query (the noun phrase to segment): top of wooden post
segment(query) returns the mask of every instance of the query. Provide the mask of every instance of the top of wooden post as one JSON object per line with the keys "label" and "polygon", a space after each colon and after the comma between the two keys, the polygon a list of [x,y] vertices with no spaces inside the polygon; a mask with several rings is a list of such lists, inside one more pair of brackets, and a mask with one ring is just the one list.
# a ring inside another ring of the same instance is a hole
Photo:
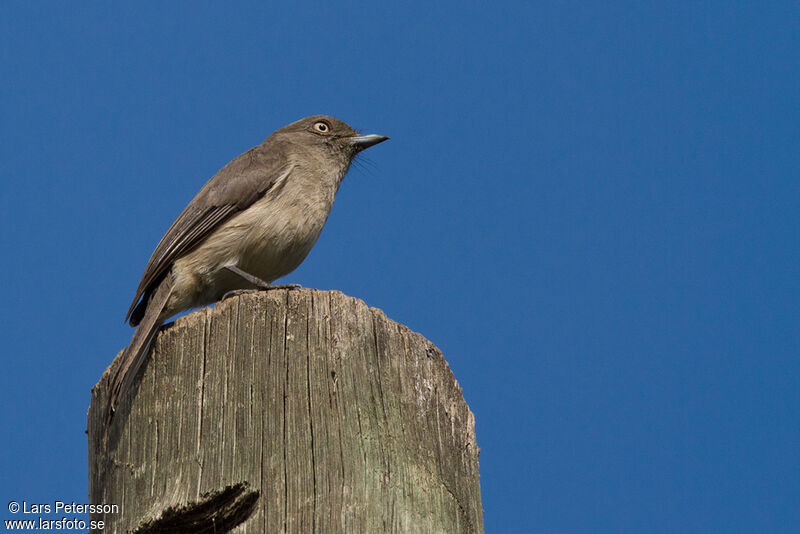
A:
{"label": "top of wooden post", "polygon": [[121,512],[92,516],[106,521],[105,533],[139,529],[143,532],[174,531],[203,531],[202,525],[221,533],[242,524],[236,532],[483,532],[474,419],[441,352],[422,336],[387,318],[383,313],[339,292],[304,289],[248,293],[193,312],[162,329],[133,388],[122,401],[104,449],[102,428],[109,374],[108,370],[93,390],[88,419],[91,503],[119,504]]}

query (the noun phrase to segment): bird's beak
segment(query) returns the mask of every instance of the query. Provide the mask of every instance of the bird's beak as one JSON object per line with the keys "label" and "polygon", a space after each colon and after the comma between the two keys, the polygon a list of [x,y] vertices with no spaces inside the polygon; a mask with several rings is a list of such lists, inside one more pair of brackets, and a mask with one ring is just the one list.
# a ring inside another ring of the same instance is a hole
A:
{"label": "bird's beak", "polygon": [[381,135],[371,134],[369,135],[365,135],[355,136],[350,139],[350,144],[355,147],[359,150],[363,150],[372,146],[380,143],[389,139],[389,137]]}

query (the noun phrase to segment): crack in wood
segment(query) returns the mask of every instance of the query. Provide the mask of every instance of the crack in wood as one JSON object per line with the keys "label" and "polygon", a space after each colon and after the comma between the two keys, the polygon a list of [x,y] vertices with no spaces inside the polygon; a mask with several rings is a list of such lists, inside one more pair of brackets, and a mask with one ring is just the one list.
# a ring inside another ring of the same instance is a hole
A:
{"label": "crack in wood", "polygon": [[153,520],[145,522],[134,530],[132,534],[203,534],[207,533],[222,534],[229,532],[248,519],[255,509],[260,495],[259,491],[250,489],[248,482],[242,482],[226,487],[220,490],[203,494],[200,500],[177,506],[170,507],[163,511],[159,517]]}

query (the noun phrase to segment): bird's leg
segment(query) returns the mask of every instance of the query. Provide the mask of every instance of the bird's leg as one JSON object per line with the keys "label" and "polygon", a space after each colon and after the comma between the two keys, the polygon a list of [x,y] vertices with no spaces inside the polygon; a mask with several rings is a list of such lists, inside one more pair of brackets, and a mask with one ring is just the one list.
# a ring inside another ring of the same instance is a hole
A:
{"label": "bird's leg", "polygon": [[[224,268],[230,272],[237,275],[258,288],[257,290],[290,289],[300,288],[300,285],[296,284],[272,285],[251,274],[244,271],[236,266],[225,266]],[[255,290],[245,289],[227,291],[223,296],[221,300],[222,300]]]}
{"label": "bird's leg", "polygon": [[224,268],[237,275],[261,289],[267,290],[276,289],[293,289],[302,287],[298,284],[272,285],[249,273],[235,266],[226,266]]}
{"label": "bird's leg", "polygon": [[268,283],[253,275],[244,271],[236,266],[226,266],[222,267],[232,273],[237,275],[245,280],[250,283],[261,289],[267,289],[273,287]]}

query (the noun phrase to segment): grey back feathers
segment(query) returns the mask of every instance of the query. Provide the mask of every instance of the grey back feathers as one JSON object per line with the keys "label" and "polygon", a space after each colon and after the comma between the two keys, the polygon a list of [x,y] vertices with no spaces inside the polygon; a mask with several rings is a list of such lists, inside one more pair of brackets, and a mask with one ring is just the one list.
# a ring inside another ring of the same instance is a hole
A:
{"label": "grey back feathers", "polygon": [[229,163],[207,182],[191,203],[185,208],[160,241],[148,262],[127,315],[132,326],[137,326],[143,315],[149,293],[169,269],[174,260],[193,249],[217,227],[235,213],[247,208],[273,186],[282,169],[287,163],[284,151],[268,149],[276,143],[270,141],[271,137],[261,145],[249,150]]}

